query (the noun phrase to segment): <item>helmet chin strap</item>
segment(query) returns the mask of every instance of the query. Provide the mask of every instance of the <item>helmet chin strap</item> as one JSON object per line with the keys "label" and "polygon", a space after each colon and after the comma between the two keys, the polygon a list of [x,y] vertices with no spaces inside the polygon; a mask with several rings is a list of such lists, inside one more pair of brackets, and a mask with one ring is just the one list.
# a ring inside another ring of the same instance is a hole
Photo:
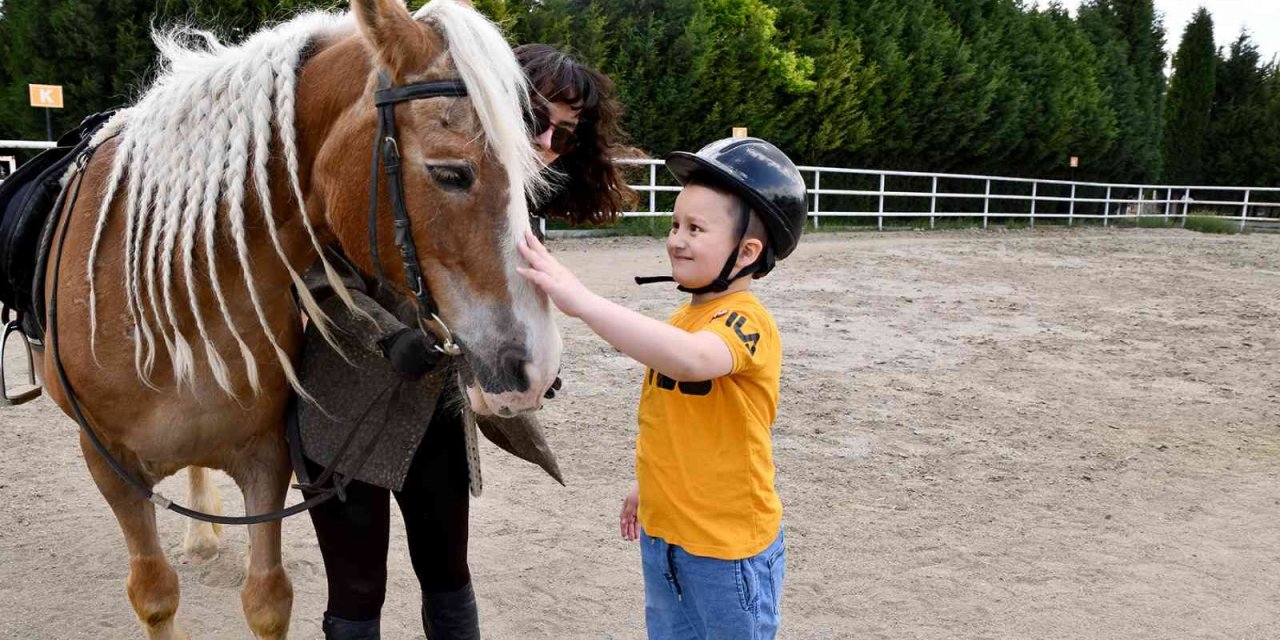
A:
{"label": "helmet chin strap", "polygon": [[[740,229],[737,241],[734,248],[716,279],[707,285],[693,289],[679,284],[676,289],[683,292],[696,295],[710,293],[717,293],[726,291],[735,281],[755,273],[762,267],[764,255],[751,264],[745,267],[736,275],[732,275],[740,254],[741,245],[747,234],[750,220],[750,210],[746,202],[742,201],[740,220]],[[662,276],[642,277],[636,276],[635,280],[638,285],[642,285],[663,282],[676,282],[672,276]]]}

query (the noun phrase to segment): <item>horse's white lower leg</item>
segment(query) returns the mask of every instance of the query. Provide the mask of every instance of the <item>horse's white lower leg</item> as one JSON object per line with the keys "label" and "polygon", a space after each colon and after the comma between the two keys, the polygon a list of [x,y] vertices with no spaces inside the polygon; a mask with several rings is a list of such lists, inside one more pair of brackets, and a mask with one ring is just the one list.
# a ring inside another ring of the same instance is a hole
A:
{"label": "horse's white lower leg", "polygon": [[[219,540],[221,532],[221,525],[202,522],[193,519],[188,521],[183,547],[187,557],[199,561],[209,561],[215,559],[219,552]],[[210,470],[200,467],[193,466],[187,468],[188,478],[188,505],[195,510],[217,515],[222,515],[222,502],[217,487],[213,485]]]}
{"label": "horse's white lower leg", "polygon": [[[126,582],[126,591],[141,624],[151,640],[174,640],[187,638],[176,623],[175,617],[179,602],[179,587],[177,575],[167,560],[159,542],[153,505],[120,479],[111,469],[82,434],[81,446],[88,467],[100,491],[111,507],[121,527],[130,557],[130,570]],[[137,466],[135,457],[127,451],[115,450],[113,453],[135,477],[143,477]]]}
{"label": "horse's white lower leg", "polygon": [[[292,587],[281,563],[281,523],[277,520],[248,526],[250,547],[248,571],[241,598],[246,620],[256,638],[266,639],[286,638],[290,620],[293,594]],[[242,474],[237,474],[237,481],[243,490],[247,514],[259,514],[278,510],[283,507],[288,486],[289,470],[287,455],[281,447],[278,457],[259,451],[263,458],[272,460]]]}

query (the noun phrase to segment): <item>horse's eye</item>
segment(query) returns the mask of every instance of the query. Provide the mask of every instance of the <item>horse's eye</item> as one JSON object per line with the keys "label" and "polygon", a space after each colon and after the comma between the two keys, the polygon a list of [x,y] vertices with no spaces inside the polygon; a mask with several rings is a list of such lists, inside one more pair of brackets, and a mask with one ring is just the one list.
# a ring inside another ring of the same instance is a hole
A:
{"label": "horse's eye", "polygon": [[428,165],[427,169],[432,178],[442,187],[449,190],[462,191],[468,190],[474,182],[474,176],[471,170],[465,166],[447,165]]}

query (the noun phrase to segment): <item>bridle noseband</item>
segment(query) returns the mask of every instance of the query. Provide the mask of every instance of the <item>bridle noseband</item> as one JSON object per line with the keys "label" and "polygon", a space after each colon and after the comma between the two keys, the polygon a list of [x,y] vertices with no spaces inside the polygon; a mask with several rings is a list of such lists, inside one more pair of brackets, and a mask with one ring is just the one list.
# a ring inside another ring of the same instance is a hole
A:
{"label": "bridle noseband", "polygon": [[435,349],[448,356],[461,356],[461,348],[454,339],[451,331],[439,316],[423,278],[406,208],[401,171],[401,157],[396,133],[394,109],[397,103],[440,97],[464,97],[468,95],[467,88],[461,80],[440,80],[396,87],[391,86],[390,74],[382,70],[379,74],[379,86],[374,99],[378,112],[378,124],[371,165],[371,187],[368,220],[370,255],[377,275],[382,281],[386,279],[378,251],[377,238],[378,204],[378,169],[380,161],[384,168],[391,203],[396,245],[399,249],[405,272],[405,285],[415,297],[420,327],[439,339]]}

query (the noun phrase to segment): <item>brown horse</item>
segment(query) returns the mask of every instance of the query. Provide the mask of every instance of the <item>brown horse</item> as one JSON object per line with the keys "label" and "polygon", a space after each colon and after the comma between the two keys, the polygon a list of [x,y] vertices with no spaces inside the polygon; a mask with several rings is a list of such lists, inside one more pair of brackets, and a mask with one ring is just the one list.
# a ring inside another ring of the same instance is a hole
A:
{"label": "brown horse", "polygon": [[[561,344],[547,300],[518,278],[515,244],[528,227],[526,195],[540,189],[539,165],[521,114],[529,95],[518,64],[494,25],[456,0],[436,0],[412,16],[400,0],[353,0],[353,15],[306,14],[228,48],[202,32],[181,31],[156,38],[168,66],[138,102],[115,117],[94,139],[100,145],[81,175],[80,199],[64,214],[65,250],[50,266],[47,293],[58,285],[60,360],[93,428],[130,473],[151,485],[185,467],[192,467],[190,507],[218,508],[200,467],[225,470],[242,489],[248,514],[263,514],[283,507],[290,473],[282,430],[284,411],[296,384],[293,367],[301,341],[300,314],[289,289],[329,242],[338,244],[357,266],[374,273],[368,237],[369,166],[377,121],[373,97],[383,71],[395,86],[441,79],[462,79],[469,95],[401,102],[395,114],[411,233],[431,295],[464,352],[459,382],[479,413],[512,414],[536,409],[558,370]],[[130,552],[127,594],[149,637],[183,637],[175,622],[179,583],[157,538],[154,506],[112,472],[81,435],[88,469],[120,522]],[[241,598],[248,625],[258,638],[286,636],[293,592],[281,564],[280,524],[250,525],[249,567]],[[378,214],[378,254],[390,282],[403,282],[384,179]],[[50,397],[69,412],[67,395],[47,350],[40,365]],[[188,552],[216,554],[216,530],[202,524],[188,532]],[[300,303],[324,324],[303,287]]]}

